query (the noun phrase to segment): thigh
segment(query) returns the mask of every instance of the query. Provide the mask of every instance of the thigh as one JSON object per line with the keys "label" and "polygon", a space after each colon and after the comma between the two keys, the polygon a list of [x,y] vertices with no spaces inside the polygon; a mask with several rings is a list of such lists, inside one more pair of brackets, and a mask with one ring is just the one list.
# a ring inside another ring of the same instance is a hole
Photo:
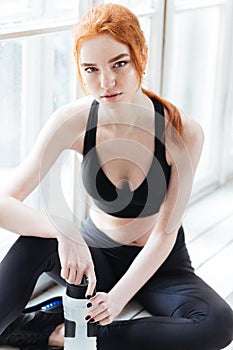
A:
{"label": "thigh", "polygon": [[85,240],[90,249],[95,267],[95,271],[97,279],[97,290],[107,292],[113,287],[127,270],[130,265],[141,248],[136,247],[124,246],[115,241],[110,238],[96,227],[89,217],[82,225],[80,232]]}
{"label": "thigh", "polygon": [[101,286],[102,290],[107,291],[106,292],[110,290],[121,278],[126,272],[141,249],[137,247],[131,246],[117,246],[119,247],[95,249],[97,251],[99,251],[93,258],[95,266],[97,278],[97,285],[98,283],[98,278],[101,282]]}
{"label": "thigh", "polygon": [[175,349],[209,349],[207,350],[221,349],[228,345],[231,341],[233,336],[233,313],[229,305],[209,286],[200,278],[194,274],[191,275],[182,275],[174,277],[170,276],[146,286],[137,294],[137,299],[152,315],[151,319],[157,322],[156,328],[160,330],[158,336],[164,349],[171,348],[171,344],[167,347],[164,345],[170,342],[165,340],[168,335],[169,339],[173,339],[172,343]]}
{"label": "thigh", "polygon": [[152,279],[136,294],[135,299],[149,312],[154,316],[177,317],[183,317],[187,318],[194,317],[191,313],[193,311],[199,315],[204,314],[206,315],[208,310],[208,303],[210,291],[205,284],[195,275],[178,275],[176,276],[166,276]]}
{"label": "thigh", "polygon": [[96,285],[96,291],[108,292],[115,284],[116,283],[116,279],[114,275],[113,269],[112,269],[107,256],[105,254],[102,248],[99,248],[89,247],[92,257],[94,265],[97,282]]}
{"label": "thigh", "polygon": [[108,326],[99,328],[98,341],[101,350],[110,349],[140,350],[145,348],[149,350],[159,349],[168,350],[218,350],[223,348],[231,342],[232,338],[232,334],[233,318],[231,308],[215,292],[198,277],[194,275],[179,276],[161,279],[158,283],[151,283],[143,288],[137,296],[139,301],[150,311],[153,317],[143,317],[132,320],[122,321],[116,321]]}
{"label": "thigh", "polygon": [[139,302],[144,306],[146,310],[154,316],[163,316],[177,319],[179,318],[191,320],[197,322],[208,319],[212,325],[218,323],[218,324],[227,323],[227,318],[232,321],[232,312],[229,306],[217,293],[198,276],[194,273],[190,274],[185,274],[155,277],[150,280],[137,294],[135,298]]}

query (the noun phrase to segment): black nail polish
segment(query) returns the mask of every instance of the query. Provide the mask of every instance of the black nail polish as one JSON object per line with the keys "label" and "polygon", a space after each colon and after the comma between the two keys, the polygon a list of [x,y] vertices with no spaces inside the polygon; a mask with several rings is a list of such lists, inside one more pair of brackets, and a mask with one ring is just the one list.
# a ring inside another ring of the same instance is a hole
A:
{"label": "black nail polish", "polygon": [[94,323],[95,322],[94,318],[91,318],[89,321],[89,322]]}
{"label": "black nail polish", "polygon": [[[91,317],[92,316],[88,315],[85,317],[85,320],[89,320]],[[91,321],[91,320],[90,319],[90,321]]]}
{"label": "black nail polish", "polygon": [[93,296],[89,295],[86,295],[88,296],[85,298],[89,299]]}
{"label": "black nail polish", "polygon": [[87,304],[87,308],[89,308],[93,305],[90,303],[89,303]]}

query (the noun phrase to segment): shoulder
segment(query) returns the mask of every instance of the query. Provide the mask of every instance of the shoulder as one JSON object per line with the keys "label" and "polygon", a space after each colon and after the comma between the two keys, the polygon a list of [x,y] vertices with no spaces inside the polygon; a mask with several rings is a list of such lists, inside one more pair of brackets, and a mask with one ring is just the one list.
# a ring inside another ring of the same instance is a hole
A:
{"label": "shoulder", "polygon": [[[198,143],[202,144],[204,141],[204,134],[203,129],[199,122],[195,119],[190,116],[180,108],[177,108],[178,111],[180,115],[182,124],[182,141],[186,144]],[[164,114],[166,122],[166,126],[167,126],[168,116],[166,109],[164,109]],[[165,135],[168,142],[172,142],[170,135],[170,133],[165,134]]]}
{"label": "shoulder", "polygon": [[[193,159],[194,163],[198,162],[200,157],[203,146],[204,140],[204,134],[203,129],[199,122],[195,119],[190,116],[180,108],[177,108],[181,118],[182,126],[182,135],[180,139],[180,142],[172,140],[170,132],[165,132],[165,137],[169,161],[172,164],[172,159],[176,158],[181,157],[183,158],[184,154],[189,155],[190,159]],[[166,110],[165,111],[165,118],[167,124],[168,116]]]}
{"label": "shoulder", "polygon": [[90,109],[91,105],[93,101],[93,97],[89,96],[88,96],[76,100],[68,104],[64,105],[59,108],[52,114],[50,118],[50,122],[59,125],[63,125],[68,127],[72,126],[76,126],[80,129],[82,129],[83,125],[86,124]]}
{"label": "shoulder", "polygon": [[199,122],[195,119],[190,116],[182,110],[178,108],[181,118],[183,130],[182,133],[182,138],[185,145],[190,146],[195,145],[196,148],[199,144],[199,147],[202,147],[204,140],[204,134],[203,129]]}
{"label": "shoulder", "polygon": [[37,143],[43,142],[46,139],[50,141],[64,149],[71,149],[73,144],[80,136],[85,130],[88,117],[91,105],[93,101],[93,97],[87,96],[74,101],[59,108],[55,111],[53,113],[43,127],[39,136],[37,140]]}

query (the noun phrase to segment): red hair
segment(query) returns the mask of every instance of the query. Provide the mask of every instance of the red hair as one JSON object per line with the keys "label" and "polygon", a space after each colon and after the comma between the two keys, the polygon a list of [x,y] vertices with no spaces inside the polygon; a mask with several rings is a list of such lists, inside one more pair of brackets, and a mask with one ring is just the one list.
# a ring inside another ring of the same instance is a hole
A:
{"label": "red hair", "polygon": [[[145,60],[148,50],[143,32],[138,19],[129,9],[121,5],[108,3],[110,4],[101,4],[91,10],[80,19],[74,27],[73,31],[74,37],[74,54],[77,66],[78,76],[82,87],[85,92],[85,88],[82,80],[79,62],[79,53],[82,42],[102,34],[107,34],[117,41],[127,46],[130,50],[131,57],[138,75],[139,81],[139,86],[141,85],[145,66]],[[154,97],[163,104],[168,113],[168,125],[172,125],[175,129],[172,133],[176,139],[177,132],[180,137],[182,133],[182,124],[180,114],[177,108],[168,101],[150,91],[143,88],[141,89],[148,97]]]}

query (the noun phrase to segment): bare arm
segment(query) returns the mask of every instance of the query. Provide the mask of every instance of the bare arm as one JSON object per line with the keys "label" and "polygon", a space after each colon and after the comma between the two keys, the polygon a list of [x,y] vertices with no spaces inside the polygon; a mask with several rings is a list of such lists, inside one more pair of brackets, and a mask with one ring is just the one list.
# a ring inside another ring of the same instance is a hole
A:
{"label": "bare arm", "polygon": [[89,250],[77,229],[70,221],[60,220],[60,227],[54,224],[50,217],[45,213],[30,207],[23,203],[24,199],[38,186],[40,182],[48,172],[59,156],[66,149],[70,149],[84,129],[85,125],[85,119],[81,111],[87,110],[88,102],[77,102],[61,108],[53,114],[42,130],[32,150],[28,156],[14,172],[13,176],[6,187],[0,191],[0,226],[6,229],[22,235],[43,237],[44,238],[57,238],[59,245],[59,252],[62,268],[61,276],[71,283],[79,283],[82,277],[83,273],[87,274],[90,280],[90,287],[89,294],[91,294],[95,283],[94,269]]}
{"label": "bare arm", "polygon": [[29,207],[21,202],[38,186],[41,180],[48,172],[51,167],[64,149],[69,148],[72,141],[72,135],[70,131],[68,113],[69,107],[59,109],[54,113],[45,125],[40,133],[32,150],[25,160],[15,169],[11,178],[6,187],[0,190],[0,226],[4,228],[23,235],[33,235],[41,237],[56,237],[57,233],[46,214]]}

